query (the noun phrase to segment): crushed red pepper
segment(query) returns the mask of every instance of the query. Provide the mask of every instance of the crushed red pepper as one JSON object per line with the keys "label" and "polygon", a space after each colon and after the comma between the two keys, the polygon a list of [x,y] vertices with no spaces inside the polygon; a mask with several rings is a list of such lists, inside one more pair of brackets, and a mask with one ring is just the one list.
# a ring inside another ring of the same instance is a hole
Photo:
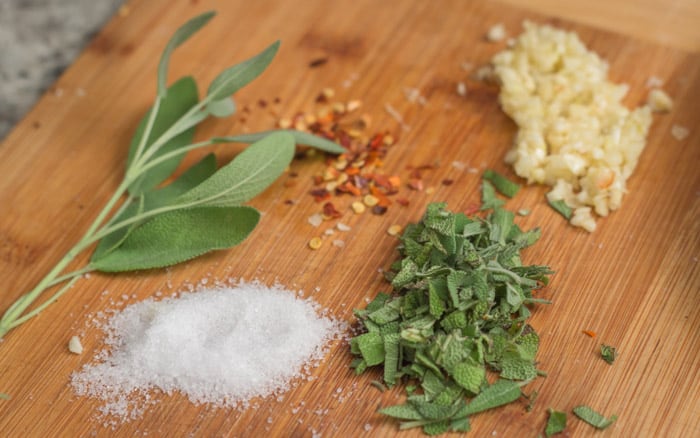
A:
{"label": "crushed red pepper", "polygon": [[[325,220],[341,218],[345,211],[352,212],[351,204],[370,195],[377,199],[376,205],[368,206],[373,215],[384,215],[394,203],[404,207],[409,206],[409,200],[405,197],[397,197],[403,188],[415,190],[423,190],[423,173],[439,167],[435,163],[408,167],[410,177],[403,180],[400,176],[388,174],[382,171],[384,160],[391,147],[395,145],[397,136],[387,131],[367,132],[371,124],[371,118],[366,114],[358,114],[362,103],[357,100],[342,102],[333,101],[335,91],[326,87],[316,97],[317,110],[313,112],[298,112],[291,117],[278,119],[278,127],[284,129],[298,129],[334,141],[345,148],[346,152],[337,156],[326,156],[324,169],[312,177],[314,188],[308,192],[317,203],[321,203],[323,216]],[[301,149],[300,157],[318,154],[314,149]],[[331,202],[334,198],[347,201],[338,203]]]}

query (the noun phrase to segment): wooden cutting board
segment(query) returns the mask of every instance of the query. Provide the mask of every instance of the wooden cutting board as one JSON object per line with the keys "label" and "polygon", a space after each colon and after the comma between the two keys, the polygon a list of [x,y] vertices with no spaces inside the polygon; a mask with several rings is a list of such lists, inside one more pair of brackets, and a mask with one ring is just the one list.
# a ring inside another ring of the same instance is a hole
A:
{"label": "wooden cutting board", "polygon": [[[700,166],[700,56],[491,2],[355,1],[342,3],[308,0],[302,3],[278,2],[136,1],[111,21],[0,147],[0,276],[4,281],[0,307],[4,311],[18,296],[31,288],[81,235],[121,180],[130,135],[154,96],[156,62],[171,33],[188,18],[208,9],[219,9],[219,17],[177,52],[171,63],[171,78],[192,73],[205,85],[223,68],[254,54],[278,37],[283,47],[267,73],[236,96],[239,107],[250,106],[245,124],[238,117],[206,123],[197,135],[203,137],[272,128],[277,118],[270,110],[289,116],[300,110],[312,110],[321,87],[334,87],[338,100],[360,99],[376,130],[389,130],[399,139],[385,159],[385,172],[407,177],[407,167],[440,161],[440,168],[425,173],[426,191],[400,190],[411,201],[408,207],[393,205],[383,217],[344,210],[342,220],[353,228],[342,236],[345,248],[333,247],[328,239],[318,251],[308,249],[307,242],[332,224],[314,228],[306,220],[320,208],[309,195],[312,176],[325,168],[319,159],[294,162],[298,183],[290,188],[281,179],[252,203],[265,214],[254,234],[240,246],[167,270],[121,275],[95,275],[79,281],[69,293],[31,322],[10,333],[0,345],[0,389],[13,397],[0,403],[0,430],[4,436],[311,436],[314,430],[325,436],[394,436],[398,427],[374,411],[399,399],[402,388],[382,393],[369,384],[379,373],[353,376],[347,344],[335,343],[309,383],[300,383],[280,400],[260,400],[255,410],[227,411],[192,405],[182,396],[165,397],[141,418],[114,430],[103,428],[95,416],[99,403],[73,395],[69,378],[100,348],[101,333],[87,324],[91,316],[126,294],[132,303],[161,291],[179,290],[202,279],[255,278],[303,289],[336,316],[352,322],[352,310],[388,286],[378,271],[394,261],[397,239],[385,233],[389,226],[418,220],[429,201],[445,201],[457,212],[479,201],[480,176],[451,166],[456,160],[478,169],[489,167],[513,176],[502,160],[516,129],[498,107],[497,88],[470,80],[462,64],[482,65],[505,44],[485,42],[483,36],[489,26],[501,21],[513,35],[525,18],[577,31],[585,43],[610,61],[612,79],[630,83],[629,105],[644,101],[648,77],[661,77],[676,106],[670,114],[655,115],[649,139],[620,211],[600,221],[593,235],[569,226],[543,203],[544,187],[527,187],[506,207],[532,209],[531,215],[518,219],[523,227],[542,226],[544,237],[524,254],[526,263],[549,264],[558,272],[542,294],[554,304],[536,308],[531,323],[542,336],[538,366],[549,373],[525,389],[540,393],[532,413],[523,401],[473,417],[471,436],[536,436],[544,430],[548,407],[569,412],[576,405],[587,404],[607,415],[619,414],[617,423],[601,434],[569,414],[569,436],[700,436]],[[618,347],[619,359],[611,367],[597,356],[600,342]],[[79,357],[67,352],[67,340],[80,333],[87,351]],[[670,135],[672,124],[690,127],[690,135],[680,142]],[[417,88],[427,101],[424,105],[405,99],[405,88]],[[397,110],[410,128],[404,129],[384,110],[387,103]],[[241,147],[219,147],[220,161],[230,159]],[[259,108],[259,98],[281,101],[276,107]],[[457,96],[456,83],[467,82],[467,97]],[[309,62],[320,57],[329,59],[325,65],[310,69]],[[594,340],[582,333],[582,329],[598,332]],[[448,187],[440,183],[447,177],[455,182]],[[401,436],[420,436],[415,430]]]}

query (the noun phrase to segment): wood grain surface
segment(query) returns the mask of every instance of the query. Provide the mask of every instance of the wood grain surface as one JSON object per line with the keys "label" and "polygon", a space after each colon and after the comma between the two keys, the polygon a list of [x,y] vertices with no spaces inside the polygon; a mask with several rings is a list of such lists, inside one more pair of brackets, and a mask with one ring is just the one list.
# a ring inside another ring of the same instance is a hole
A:
{"label": "wood grain surface", "polygon": [[[311,109],[321,87],[333,87],[341,100],[360,99],[374,129],[390,131],[399,139],[385,158],[385,172],[407,177],[407,167],[440,161],[440,168],[425,173],[425,182],[435,192],[400,190],[411,202],[407,208],[393,205],[383,217],[342,210],[352,230],[344,234],[345,248],[333,247],[328,239],[318,251],[309,250],[306,242],[332,224],[313,229],[306,219],[320,208],[309,195],[313,175],[325,168],[321,160],[305,159],[292,164],[299,183],[288,188],[283,177],[251,204],[265,213],[257,230],[242,245],[171,269],[121,275],[95,275],[79,281],[60,301],[5,338],[0,346],[0,389],[13,397],[0,403],[1,436],[295,436],[395,436],[398,427],[374,411],[401,398],[402,388],[382,393],[370,385],[377,372],[356,377],[348,367],[351,359],[346,343],[335,343],[310,382],[301,382],[280,400],[263,399],[245,411],[228,411],[193,405],[180,395],[165,396],[140,419],[113,429],[103,427],[97,416],[98,402],[74,396],[68,379],[100,349],[101,333],[87,323],[96,312],[111,309],[124,293],[133,301],[183,288],[202,279],[255,278],[303,289],[337,317],[352,321],[352,309],[388,287],[378,270],[394,261],[397,239],[385,233],[389,226],[418,220],[429,201],[445,201],[456,211],[479,201],[480,176],[450,166],[456,160],[478,169],[489,167],[513,176],[502,160],[516,129],[498,107],[496,87],[471,80],[461,64],[483,65],[505,44],[484,41],[487,27],[501,21],[513,35],[525,18],[577,31],[584,42],[610,62],[612,79],[630,83],[629,105],[643,103],[651,75],[661,78],[676,103],[671,114],[655,115],[647,145],[620,210],[600,221],[593,235],[569,226],[544,203],[544,187],[528,187],[506,206],[533,210],[519,221],[524,228],[542,226],[543,239],[524,253],[526,263],[549,264],[558,272],[542,295],[554,304],[535,308],[531,323],[542,336],[538,366],[549,373],[524,389],[540,393],[532,413],[523,401],[473,417],[471,436],[534,437],[543,431],[548,408],[567,411],[582,403],[620,419],[603,433],[569,415],[568,436],[673,437],[700,436],[700,139],[700,55],[680,49],[493,2],[395,0],[212,2],[139,1],[128,3],[128,13],[114,18],[0,147],[0,306],[3,310],[38,281],[85,230],[120,181],[130,138],[137,122],[154,97],[156,62],[170,34],[188,17],[215,8],[220,16],[177,52],[171,62],[171,79],[191,72],[204,85],[225,67],[252,55],[277,38],[283,40],[280,52],[268,71],[236,96],[239,105],[252,108],[245,124],[237,117],[205,123],[197,137],[271,128],[280,115]],[[597,356],[600,342],[618,347],[619,359],[611,367]],[[67,352],[67,340],[80,333],[87,351],[80,357]],[[410,103],[403,94],[406,87],[419,89],[427,104]],[[401,113],[410,129],[404,129],[384,110],[387,103]],[[680,142],[670,135],[673,124],[689,127],[690,135]],[[216,147],[221,162],[231,158],[241,147]],[[282,101],[274,108],[259,108],[258,98]],[[454,89],[459,81],[467,82],[467,97],[459,97]],[[327,56],[325,65],[309,69],[310,60]],[[583,329],[598,332],[594,340],[581,333]],[[440,184],[445,177],[455,181],[450,187]],[[408,431],[401,436],[420,436],[420,431]]]}

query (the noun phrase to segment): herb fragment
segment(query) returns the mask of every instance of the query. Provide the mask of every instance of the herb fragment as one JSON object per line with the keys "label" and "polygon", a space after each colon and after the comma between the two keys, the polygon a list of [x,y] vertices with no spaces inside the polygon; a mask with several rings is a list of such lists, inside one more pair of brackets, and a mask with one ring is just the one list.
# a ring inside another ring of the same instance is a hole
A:
{"label": "herb fragment", "polygon": [[556,411],[550,408],[548,411],[549,415],[545,430],[545,433],[547,437],[560,433],[564,431],[566,427],[567,415],[565,412]]}
{"label": "herb fragment", "polygon": [[571,217],[573,212],[571,208],[563,201],[565,200],[560,200],[552,201],[548,199],[548,204],[556,211],[568,220],[572,218]]}
{"label": "herb fragment", "polygon": [[[417,388],[408,392],[406,403],[381,409],[380,413],[401,420],[400,429],[422,427],[426,434],[469,430],[469,416],[516,400],[522,395],[520,387],[539,375],[534,362],[540,338],[526,322],[530,314],[527,304],[542,301],[533,297],[533,291],[547,283],[550,268],[537,265],[523,266],[519,252],[539,239],[539,230],[523,231],[513,222],[514,214],[497,207],[485,220],[447,211],[445,203],[429,204],[421,221],[405,227],[398,248],[401,258],[392,265],[387,277],[393,288],[392,294],[381,293],[363,309],[354,310],[364,332],[351,340],[351,351],[356,357],[353,366],[358,375],[371,366],[383,366],[385,385],[392,387],[403,379],[416,380]],[[499,373],[501,378],[489,386],[486,379],[487,370]]]}
{"label": "herb fragment", "polygon": [[502,175],[490,169],[484,170],[483,177],[485,179],[492,183],[496,190],[509,198],[513,198],[516,195],[520,188],[518,184],[513,182]]}
{"label": "herb fragment", "polygon": [[609,419],[605,417],[588,406],[582,405],[583,406],[578,406],[573,409],[574,414],[582,420],[591,425],[599,429],[604,429],[610,426],[616,421],[617,417],[616,415],[612,415]]}
{"label": "herb fragment", "polygon": [[0,399],[3,400],[10,400],[11,398],[12,397],[8,394],[4,393],[0,393]]}
{"label": "herb fragment", "polygon": [[602,359],[606,361],[608,364],[612,365],[615,360],[617,356],[617,353],[616,348],[605,344],[601,344],[600,350]]}
{"label": "herb fragment", "polygon": [[[130,145],[124,179],[81,239],[33,289],[22,296],[6,310],[0,321],[0,337],[38,314],[68,290],[82,274],[93,271],[116,272],[164,267],[185,261],[213,250],[229,248],[243,241],[254,230],[259,218],[257,210],[241,205],[263,191],[284,172],[294,155],[295,144],[304,144],[330,153],[342,153],[345,149],[330,141],[302,132],[284,130],[215,138],[193,143],[195,127],[210,116],[222,117],[234,114],[236,107],[231,95],[260,75],[272,61],[280,44],[275,42],[257,55],[223,71],[209,85],[206,95],[200,100],[196,81],[191,77],[183,77],[167,87],[167,70],[172,52],[206,24],[215,14],[209,11],[190,20],[178,29],[167,44],[158,65],[156,98],[153,105],[140,122]],[[215,158],[211,155],[196,164],[175,181],[163,188],[158,188],[179,166],[187,152],[214,144],[235,143],[253,143],[228,164],[217,170]],[[97,246],[87,266],[69,273],[63,272],[73,259],[96,243]],[[64,285],[40,304],[29,310],[31,305],[50,288],[60,284]]]}

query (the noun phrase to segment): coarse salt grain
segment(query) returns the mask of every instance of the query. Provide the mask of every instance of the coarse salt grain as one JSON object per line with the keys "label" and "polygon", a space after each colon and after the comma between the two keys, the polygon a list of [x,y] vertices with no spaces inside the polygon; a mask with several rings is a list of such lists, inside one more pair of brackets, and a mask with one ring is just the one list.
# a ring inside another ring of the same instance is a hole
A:
{"label": "coarse salt grain", "polygon": [[677,140],[681,141],[685,139],[689,134],[690,132],[688,128],[678,125],[674,124],[671,129],[671,135]]}
{"label": "coarse salt grain", "polygon": [[115,425],[141,417],[147,405],[157,401],[153,391],[169,394],[180,392],[195,404],[207,403],[214,407],[246,407],[252,397],[280,394],[289,389],[292,380],[308,377],[310,371],[324,356],[327,342],[338,338],[346,328],[345,324],[328,317],[312,299],[299,299],[294,293],[278,285],[269,287],[257,282],[253,282],[183,294],[178,298],[167,298],[161,301],[149,299],[129,306],[113,315],[104,325],[106,349],[96,355],[94,363],[88,364],[72,375],[72,387],[78,395],[99,398],[103,404],[99,411]]}
{"label": "coarse salt grain", "polygon": [[80,355],[83,351],[83,347],[80,340],[78,336],[72,336],[69,341],[68,346],[69,351],[74,354]]}
{"label": "coarse salt grain", "polygon": [[488,31],[486,37],[488,41],[493,42],[497,42],[502,40],[506,37],[506,33],[505,26],[500,23],[491,27]]}

